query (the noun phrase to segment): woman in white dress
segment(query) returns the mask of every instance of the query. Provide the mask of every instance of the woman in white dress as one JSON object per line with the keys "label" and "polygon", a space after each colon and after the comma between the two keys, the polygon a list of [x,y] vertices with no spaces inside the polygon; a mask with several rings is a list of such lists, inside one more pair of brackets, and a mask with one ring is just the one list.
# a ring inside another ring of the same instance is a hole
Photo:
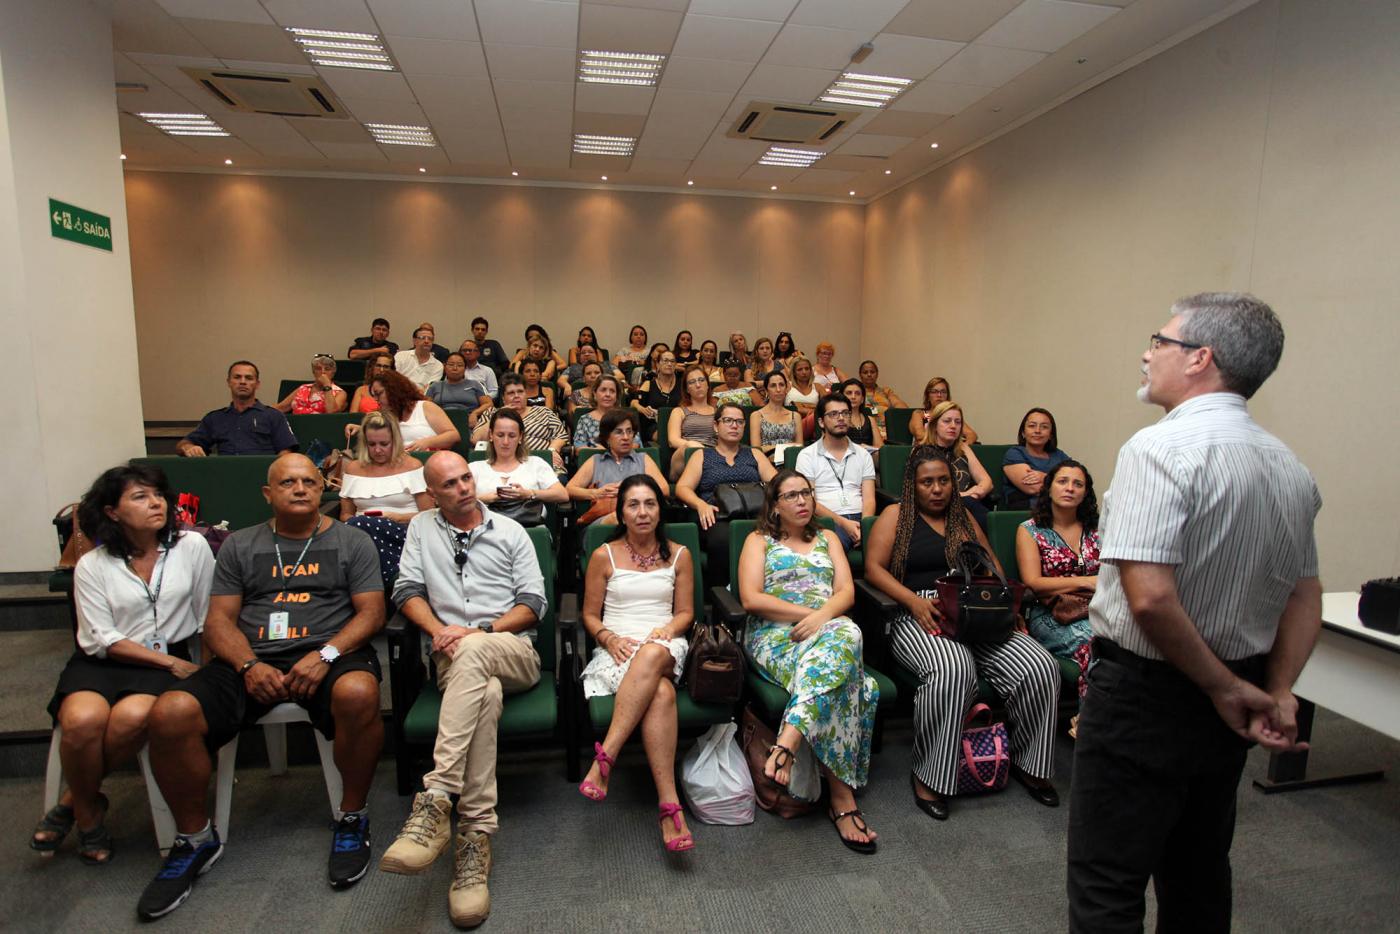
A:
{"label": "woman in white dress", "polygon": [[665,539],[659,486],[652,477],[640,473],[622,480],[617,499],[618,532],[592,555],[586,576],[582,617],[585,628],[598,645],[583,673],[584,697],[615,695],[613,718],[603,743],[596,743],[594,762],[578,790],[594,802],[606,799],[610,771],[626,740],[640,724],[645,752],[657,791],[663,841],[667,851],[686,851],[694,847],[677,794],[674,771],[677,736],[676,684],[682,673],[689,631],[694,617],[694,568],[687,548]]}
{"label": "woman in white dress", "polygon": [[405,451],[398,421],[380,410],[365,415],[354,438],[354,457],[345,460],[340,493],[340,519],[348,525],[361,529],[371,536],[378,551],[386,590],[391,590],[397,574],[408,523],[420,512],[433,507],[433,501],[427,491],[422,463]]}

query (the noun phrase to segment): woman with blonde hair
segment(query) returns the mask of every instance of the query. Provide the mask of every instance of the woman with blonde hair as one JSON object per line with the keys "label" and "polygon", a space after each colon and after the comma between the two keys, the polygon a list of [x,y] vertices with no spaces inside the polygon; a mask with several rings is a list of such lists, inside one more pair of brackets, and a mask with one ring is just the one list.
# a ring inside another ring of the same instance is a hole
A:
{"label": "woman with blonde hair", "polygon": [[951,466],[955,486],[979,525],[985,528],[987,510],[981,501],[994,490],[993,480],[963,436],[965,428],[961,406],[955,402],[947,401],[933,407],[928,428],[915,437],[915,443],[937,447],[944,452]]}
{"label": "woman with blonde hair", "polygon": [[813,365],[813,380],[822,395],[828,394],[838,385],[845,382],[848,378],[840,368],[835,366],[833,362],[835,347],[830,342],[822,341],[817,344],[815,350],[816,359]]}
{"label": "woman with blonde hair", "polygon": [[[933,418],[933,409],[940,404],[951,400],[951,389],[947,379],[936,375],[927,382],[923,394],[923,407],[910,414],[909,431],[916,444],[923,437]],[[976,442],[979,434],[964,422],[962,439],[964,443],[970,445]]]}
{"label": "woman with blonde hair", "polygon": [[369,533],[379,553],[382,573],[388,590],[396,578],[408,523],[420,512],[432,508],[433,501],[426,487],[423,464],[405,451],[398,422],[382,410],[365,414],[353,439],[353,457],[344,460],[340,498],[340,521]]}

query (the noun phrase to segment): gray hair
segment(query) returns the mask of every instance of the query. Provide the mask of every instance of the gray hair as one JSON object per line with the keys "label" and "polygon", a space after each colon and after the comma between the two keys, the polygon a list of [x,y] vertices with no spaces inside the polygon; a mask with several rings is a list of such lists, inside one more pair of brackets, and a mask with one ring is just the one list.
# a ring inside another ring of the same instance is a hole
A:
{"label": "gray hair", "polygon": [[1226,389],[1250,399],[1276,368],[1283,352],[1284,332],[1280,320],[1268,305],[1249,293],[1239,292],[1198,293],[1178,300],[1172,307],[1172,314],[1181,318],[1180,335],[1184,341],[1209,347]]}

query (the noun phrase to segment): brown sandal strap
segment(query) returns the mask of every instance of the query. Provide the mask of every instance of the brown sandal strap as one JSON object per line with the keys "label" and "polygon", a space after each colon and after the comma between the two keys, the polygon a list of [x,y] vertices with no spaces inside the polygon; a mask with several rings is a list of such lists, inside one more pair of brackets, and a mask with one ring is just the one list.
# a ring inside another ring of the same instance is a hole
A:
{"label": "brown sandal strap", "polygon": [[776,749],[779,753],[777,759],[774,764],[775,770],[785,768],[789,764],[795,760],[795,755],[792,750],[785,746],[776,743],[768,747],[768,752],[770,756]]}

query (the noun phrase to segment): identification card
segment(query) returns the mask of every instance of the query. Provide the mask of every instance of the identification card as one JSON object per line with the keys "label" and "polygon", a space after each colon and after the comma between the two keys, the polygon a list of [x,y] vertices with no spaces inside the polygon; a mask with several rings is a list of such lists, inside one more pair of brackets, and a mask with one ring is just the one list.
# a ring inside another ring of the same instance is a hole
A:
{"label": "identification card", "polygon": [[290,614],[285,611],[271,612],[269,616],[268,635],[269,640],[278,640],[287,639]]}
{"label": "identification card", "polygon": [[157,637],[148,637],[144,642],[145,647],[152,651],[163,654],[168,654],[168,648],[165,640]]}

